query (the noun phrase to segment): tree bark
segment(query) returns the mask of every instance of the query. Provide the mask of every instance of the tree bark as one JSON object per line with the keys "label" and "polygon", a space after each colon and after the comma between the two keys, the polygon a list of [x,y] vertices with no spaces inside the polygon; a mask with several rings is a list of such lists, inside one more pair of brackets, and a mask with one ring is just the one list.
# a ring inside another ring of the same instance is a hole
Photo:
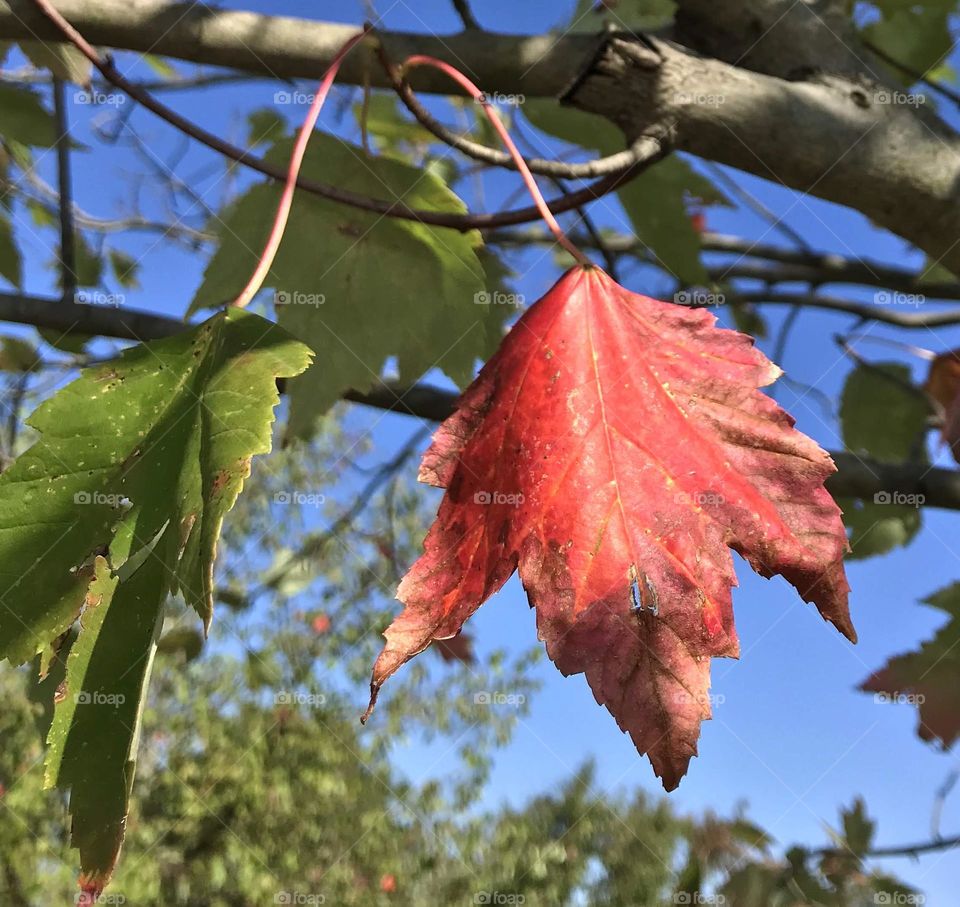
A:
{"label": "tree bark", "polygon": [[[379,36],[392,59],[400,60],[412,53],[428,53],[457,65],[489,91],[530,96],[562,96],[584,110],[605,116],[621,127],[629,140],[650,133],[675,137],[678,148],[857,210],[912,243],[960,275],[960,139],[932,113],[904,104],[886,103],[866,64],[851,74],[861,56],[845,31],[840,38],[830,26],[829,3],[768,0],[754,4],[684,0],[675,34],[737,62],[739,66],[660,39],[573,34],[529,36],[500,35],[473,29],[451,36],[385,32]],[[58,9],[93,43],[286,78],[320,76],[353,26],[147,0],[59,0]],[[0,0],[0,39],[59,38],[51,26],[28,0]],[[357,50],[340,71],[345,83],[388,85],[372,51]],[[456,90],[442,75],[423,69],[412,75],[418,90],[452,93]],[[745,55],[739,48],[749,37],[732,38],[748,14],[762,33]],[[806,81],[784,79],[814,69]],[[704,35],[716,33],[722,37],[710,45]],[[793,63],[782,56],[790,49]]]}

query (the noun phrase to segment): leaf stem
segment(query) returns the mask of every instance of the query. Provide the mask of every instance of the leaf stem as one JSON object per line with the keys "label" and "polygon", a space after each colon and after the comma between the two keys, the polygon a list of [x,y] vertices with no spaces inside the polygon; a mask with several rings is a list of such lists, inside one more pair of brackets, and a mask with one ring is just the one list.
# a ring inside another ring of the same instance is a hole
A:
{"label": "leaf stem", "polygon": [[485,94],[466,76],[454,67],[443,61],[427,55],[414,55],[407,58],[401,65],[401,71],[421,66],[428,66],[439,70],[456,82],[482,106],[485,114],[513,159],[538,210],[559,244],[581,264],[586,267],[594,267],[590,259],[570,241],[562,229],[546,202],[530,170],[504,125]]}
{"label": "leaf stem", "polygon": [[308,144],[327,96],[344,59],[351,50],[366,37],[371,28],[367,24],[361,32],[350,37],[337,52],[319,85],[308,112],[300,129],[289,164],[285,184],[270,233],[257,266],[243,290],[231,304],[242,309],[249,303],[260,289],[276,257],[288,220],[300,171]]}

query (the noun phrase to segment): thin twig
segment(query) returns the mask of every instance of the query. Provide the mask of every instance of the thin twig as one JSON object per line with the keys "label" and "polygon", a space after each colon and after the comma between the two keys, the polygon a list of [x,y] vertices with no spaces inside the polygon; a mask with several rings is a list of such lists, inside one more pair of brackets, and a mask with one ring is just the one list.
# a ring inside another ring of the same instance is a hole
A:
{"label": "thin twig", "polygon": [[[234,146],[187,119],[162,103],[120,73],[111,60],[100,55],[62,16],[47,0],[32,0],[45,17],[94,65],[107,81],[119,88],[143,106],[182,132],[232,160],[280,181],[287,176],[282,168],[273,166],[250,152]],[[495,214],[465,215],[413,209],[399,201],[387,202],[299,176],[296,185],[309,192],[349,206],[387,216],[465,231],[531,222],[542,218],[542,211],[536,206]],[[609,175],[565,198],[547,201],[547,208],[555,214],[570,210],[609,193],[638,173],[641,167],[663,157],[667,152],[657,140],[645,143],[648,155],[627,170]]]}
{"label": "thin twig", "polygon": [[53,83],[54,111],[57,134],[56,146],[60,203],[59,210],[60,232],[60,255],[61,287],[65,299],[72,299],[76,297],[78,280],[76,266],[76,241],[72,194],[69,124],[66,106],[65,84],[61,78],[54,78]]}
{"label": "thin twig", "polygon": [[[418,122],[441,141],[470,157],[488,164],[517,171],[517,165],[510,155],[502,151],[474,141],[449,129],[433,116],[417,99],[410,85],[400,74],[398,67],[390,61],[381,44],[377,51],[381,63],[392,83],[397,95]],[[642,143],[618,153],[583,163],[574,163],[536,158],[525,159],[527,167],[535,174],[566,179],[592,179],[612,173],[621,172],[644,159],[645,154]]]}
{"label": "thin twig", "polygon": [[886,63],[909,76],[912,80],[923,84],[952,102],[960,109],[960,94],[949,88],[940,82],[929,78],[924,74],[900,62],[869,41],[863,41],[864,46]]}
{"label": "thin twig", "polygon": [[481,26],[475,17],[469,5],[468,0],[451,0],[453,7],[460,18],[465,29],[470,30],[480,30]]}
{"label": "thin twig", "polygon": [[[873,848],[861,854],[862,858],[915,857],[924,854],[949,849],[960,846],[960,834],[949,838],[943,838],[910,844]],[[849,849],[839,848],[822,848],[804,851],[813,856],[822,856],[845,855],[849,853]]]}

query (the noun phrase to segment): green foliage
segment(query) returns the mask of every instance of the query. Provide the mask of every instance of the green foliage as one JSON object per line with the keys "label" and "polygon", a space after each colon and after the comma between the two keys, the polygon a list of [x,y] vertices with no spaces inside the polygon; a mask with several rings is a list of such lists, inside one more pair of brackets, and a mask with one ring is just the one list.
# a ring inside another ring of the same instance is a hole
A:
{"label": "green foliage", "polygon": [[55,124],[52,114],[45,108],[38,93],[28,88],[7,83],[0,83],[0,136],[7,140],[16,142],[25,146],[50,147],[54,145],[57,138]]}
{"label": "green foliage", "polygon": [[139,263],[137,259],[119,249],[111,248],[107,253],[112,273],[118,284],[125,289],[139,289],[140,285],[138,276],[139,268]]}
{"label": "green foliage", "polygon": [[[478,359],[486,358],[496,347],[509,306],[479,305],[475,301],[489,286],[477,236],[359,211],[301,193],[294,202],[286,233],[266,283],[274,289],[280,323],[319,352],[316,364],[304,377],[291,383],[290,433],[308,435],[317,419],[348,387],[363,391],[375,386],[388,358],[397,357],[400,381],[413,382],[431,368],[440,368],[461,385],[471,380]],[[347,189],[422,209],[463,213],[464,205],[435,175],[393,159],[368,157],[364,151],[325,133],[316,133],[307,154],[303,174]],[[264,212],[275,210],[280,189],[272,184],[260,184],[241,197],[221,218],[218,246],[194,300],[193,308],[217,305],[234,298],[253,269],[271,225]],[[275,144],[265,156],[275,164],[285,164],[292,150],[290,141]]]}
{"label": "green foliage", "polygon": [[[930,406],[920,391],[912,385],[909,367],[897,363],[859,364],[848,376],[841,398],[840,421],[845,446],[855,453],[881,462],[902,463],[911,460],[926,461],[923,440]],[[844,512],[844,521],[850,533],[851,558],[863,558],[885,553],[897,547],[908,544],[920,529],[922,521],[918,501],[899,501],[897,489],[876,495],[873,501],[848,499],[839,502]]]}
{"label": "green foliage", "polygon": [[68,656],[66,682],[58,694],[47,762],[47,782],[71,788],[75,838],[85,875],[94,881],[108,878],[122,838],[143,692],[167,595],[178,590],[209,624],[213,612],[212,566],[223,517],[236,500],[254,454],[269,451],[272,411],[278,400],[274,379],[294,375],[307,367],[309,352],[280,329],[251,314],[231,310],[175,338],[129,349],[117,362],[94,368],[44,403],[29,421],[42,437],[0,477],[0,500],[4,501],[0,542],[0,575],[16,595],[0,617],[0,653],[15,663],[25,661],[79,620],[81,631]]}
{"label": "green foliage", "polygon": [[22,40],[19,45],[25,56],[37,67],[50,70],[58,78],[83,86],[89,86],[93,66],[81,52],[72,46],[36,41]]}
{"label": "green foliage", "polygon": [[942,64],[953,48],[954,41],[950,27],[950,15],[956,11],[956,0],[925,0],[918,2],[911,0],[873,0],[873,4],[881,14],[880,20],[872,23],[864,29],[864,38],[902,66],[901,75],[906,84],[912,84],[919,75],[923,75]]}
{"label": "green foliage", "polygon": [[8,372],[20,373],[31,372],[38,369],[40,361],[37,351],[32,344],[21,338],[9,336],[5,336],[0,339],[0,370]]}
{"label": "green foliage", "polygon": [[248,114],[247,118],[248,134],[247,143],[252,147],[275,142],[283,138],[287,131],[285,121],[273,108],[260,108]]}
{"label": "green foliage", "polygon": [[[692,201],[705,204],[724,203],[724,198],[712,184],[679,158],[670,157],[649,168],[619,190],[618,194],[637,236],[652,252],[656,261],[683,283],[704,284],[708,278],[700,259],[700,238],[691,220],[687,205]],[[563,106],[554,101],[530,99],[523,106],[524,115],[537,128],[569,142],[587,147],[604,156],[624,149],[624,137],[611,123],[598,116]]]}
{"label": "green foliage", "polygon": [[20,287],[22,280],[22,261],[19,249],[15,240],[11,220],[4,212],[0,217],[0,275],[15,287]]}
{"label": "green foliage", "polygon": [[381,150],[397,156],[407,149],[427,146],[435,143],[437,139],[401,108],[400,103],[394,94],[374,92],[369,95],[365,102],[359,102],[354,105],[353,111],[358,124],[374,137],[376,146]]}

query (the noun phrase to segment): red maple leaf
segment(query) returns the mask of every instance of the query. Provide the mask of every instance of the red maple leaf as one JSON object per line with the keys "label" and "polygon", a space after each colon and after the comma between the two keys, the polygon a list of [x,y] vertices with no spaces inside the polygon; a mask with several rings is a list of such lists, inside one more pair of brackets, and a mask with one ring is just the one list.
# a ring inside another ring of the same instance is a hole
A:
{"label": "red maple leaf", "polygon": [[932,361],[924,389],[942,408],[943,412],[942,438],[950,446],[954,459],[960,462],[960,350],[954,350],[939,355]]}
{"label": "red maple leaf", "polygon": [[403,580],[396,595],[406,606],[387,630],[371,683],[371,709],[384,680],[435,639],[447,638],[517,570],[537,615],[538,631],[550,657],[565,676],[584,672],[598,702],[607,707],[670,790],[678,784],[697,748],[700,724],[709,714],[709,657],[738,655],[730,590],[736,583],[730,549],[736,550],[763,576],[781,575],[851,640],[856,639],[847,608],[848,587],[843,567],[846,539],[838,508],[822,484],[835,468],[825,451],[793,428],[793,419],[758,390],[781,374],[744,334],[716,328],[713,315],[630,293],[597,268],[575,267],[522,317],[441,427],[421,463],[420,480],[447,490],[421,556]]}

